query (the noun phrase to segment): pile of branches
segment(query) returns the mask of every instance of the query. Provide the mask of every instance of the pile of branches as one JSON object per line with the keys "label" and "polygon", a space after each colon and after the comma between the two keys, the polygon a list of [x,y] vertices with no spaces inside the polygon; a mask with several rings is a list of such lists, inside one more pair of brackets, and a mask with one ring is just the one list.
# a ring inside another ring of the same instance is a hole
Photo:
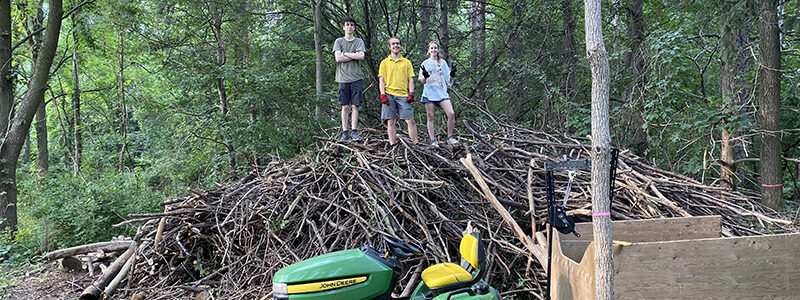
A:
{"label": "pile of branches", "polygon": [[[237,183],[163,202],[164,213],[130,215],[132,219],[116,225],[141,224],[134,239],[137,246],[130,271],[125,274],[116,296],[124,298],[144,296],[150,299],[201,298],[213,295],[223,298],[257,299],[271,296],[271,276],[281,268],[301,260],[333,251],[356,248],[366,244],[385,249],[381,235],[394,235],[422,248],[424,255],[404,261],[406,268],[396,293],[403,296],[410,294],[424,267],[440,262],[459,262],[457,244],[467,228],[481,232],[488,255],[488,282],[502,291],[503,297],[541,298],[546,278],[542,267],[496,207],[489,204],[476,178],[480,177],[522,230],[528,234],[542,229],[546,216],[545,162],[561,161],[565,155],[572,159],[590,157],[589,140],[549,134],[502,123],[465,124],[466,132],[459,135],[460,144],[422,151],[402,139],[396,147],[388,147],[383,130],[362,130],[363,142],[341,143],[329,138],[320,138],[321,149],[293,162],[274,162],[261,167]],[[639,219],[707,215],[722,215],[724,236],[793,232],[797,229],[774,211],[759,204],[754,198],[720,188],[708,186],[690,178],[655,168],[642,159],[623,150],[619,155],[612,210],[612,219]],[[579,171],[574,178],[568,203],[568,213],[580,221],[590,221],[591,200],[590,171]],[[555,172],[556,198],[563,197],[569,178],[567,172]],[[479,173],[476,177],[458,159],[472,156]]]}

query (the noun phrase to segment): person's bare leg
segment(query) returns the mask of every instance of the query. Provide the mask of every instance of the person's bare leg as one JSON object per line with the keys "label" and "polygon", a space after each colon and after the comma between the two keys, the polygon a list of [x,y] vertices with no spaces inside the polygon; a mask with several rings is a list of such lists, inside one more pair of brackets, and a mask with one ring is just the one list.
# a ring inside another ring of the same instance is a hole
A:
{"label": "person's bare leg", "polygon": [[450,100],[447,101],[441,101],[440,105],[444,111],[447,117],[447,134],[448,138],[453,136],[453,131],[454,127],[455,119],[454,111]]}
{"label": "person's bare leg", "polygon": [[358,112],[358,107],[354,105],[351,106],[352,111],[351,116],[351,128],[355,131],[357,127],[359,111]]}
{"label": "person's bare leg", "polygon": [[418,137],[416,125],[414,119],[408,119],[406,121],[408,129],[409,135],[413,144],[417,144],[418,142]]}
{"label": "person's bare leg", "polygon": [[348,129],[347,124],[347,119],[349,112],[350,105],[342,105],[341,116],[341,120],[342,132],[346,132]]}
{"label": "person's bare leg", "polygon": [[426,122],[427,130],[430,140],[430,141],[434,141],[435,139],[435,130],[434,126],[435,116],[434,111],[435,107],[433,103],[425,103],[426,114],[427,118]]}
{"label": "person's bare leg", "polygon": [[391,144],[392,145],[396,144],[396,125],[397,119],[388,119],[387,122],[387,133],[390,145]]}

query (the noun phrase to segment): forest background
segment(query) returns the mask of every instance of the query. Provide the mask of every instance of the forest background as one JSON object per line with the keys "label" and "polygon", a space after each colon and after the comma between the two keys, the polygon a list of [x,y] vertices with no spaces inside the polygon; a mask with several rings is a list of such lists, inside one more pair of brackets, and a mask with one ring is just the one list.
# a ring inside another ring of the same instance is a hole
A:
{"label": "forest background", "polygon": [[[0,60],[7,62],[0,71],[0,113],[14,117],[26,113],[37,94],[43,97],[28,132],[23,130],[18,158],[4,151],[23,122],[10,122],[0,153],[2,196],[16,209],[17,221],[3,220],[0,241],[0,261],[7,265],[39,260],[43,252],[131,233],[134,228],[111,228],[130,213],[155,212],[161,200],[232,181],[260,165],[301,156],[313,158],[321,142],[313,136],[337,136],[339,115],[334,78],[333,40],[342,35],[341,19],[352,15],[358,22],[355,35],[366,41],[367,56],[363,63],[365,100],[359,126],[381,129],[376,75],[379,63],[389,53],[385,42],[391,35],[403,39],[404,55],[417,65],[424,59],[428,41],[440,41],[443,57],[458,70],[453,96],[458,119],[473,120],[491,116],[537,129],[583,136],[590,133],[591,76],[585,54],[582,0],[535,1],[377,0],[244,1],[240,0],[69,0],[63,3],[62,24],[54,24],[48,17],[62,1],[0,0]],[[779,149],[777,176],[782,177],[779,195],[771,204],[797,218],[800,207],[800,113],[800,54],[798,1],[768,1],[779,26],[780,73],[779,87],[761,88],[765,68],[759,23],[760,1],[614,0],[602,2],[604,37],[611,68],[610,107],[612,145],[634,152],[663,169],[681,173],[709,184],[760,194],[762,144],[771,143]],[[47,53],[47,34],[58,33],[51,63],[37,86],[36,56]],[[778,94],[777,106],[764,102],[770,91]],[[762,127],[767,119],[779,125],[777,130]],[[425,110],[416,108],[419,126]],[[8,191],[19,191],[12,204]]]}

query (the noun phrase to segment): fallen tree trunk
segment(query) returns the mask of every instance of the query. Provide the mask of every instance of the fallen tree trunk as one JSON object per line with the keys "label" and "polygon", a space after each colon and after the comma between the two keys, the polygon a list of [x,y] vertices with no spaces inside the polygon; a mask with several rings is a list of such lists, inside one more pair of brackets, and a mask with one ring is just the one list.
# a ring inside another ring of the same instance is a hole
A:
{"label": "fallen tree trunk", "polygon": [[110,283],[104,288],[103,293],[108,296],[112,295],[118,286],[121,281],[127,276],[132,267],[136,261],[136,255],[134,254],[129,257],[120,271],[116,275]]}
{"label": "fallen tree trunk", "polygon": [[47,254],[48,260],[53,261],[61,258],[73,256],[80,254],[84,254],[101,250],[104,252],[108,252],[121,251],[129,248],[134,241],[129,240],[124,241],[119,241],[101,242],[78,246],[57,250],[51,252]]}
{"label": "fallen tree trunk", "polygon": [[110,282],[116,278],[122,268],[129,260],[137,248],[137,243],[130,243],[128,249],[119,257],[115,260],[113,264],[108,267],[99,278],[94,281],[90,286],[86,288],[79,298],[81,300],[95,300],[100,299],[101,292],[108,286]]}

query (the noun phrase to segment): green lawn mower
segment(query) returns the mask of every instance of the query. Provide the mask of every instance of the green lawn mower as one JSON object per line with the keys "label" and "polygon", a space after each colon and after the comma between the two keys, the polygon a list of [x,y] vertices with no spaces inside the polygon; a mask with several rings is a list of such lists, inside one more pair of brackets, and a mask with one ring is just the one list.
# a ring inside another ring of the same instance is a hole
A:
{"label": "green lawn mower", "polygon": [[[399,260],[422,254],[419,249],[397,238],[383,236],[389,246],[387,250],[377,250],[367,245],[357,249],[339,251],[326,254],[295,263],[280,270],[273,276],[273,297],[277,300],[323,299],[327,300],[392,299],[392,293],[404,268]],[[462,239],[459,248],[462,258],[462,264],[442,263],[428,267],[421,274],[422,280],[407,300],[497,300],[501,299],[497,290],[482,280],[486,272],[486,255],[480,236],[476,231],[465,235]]]}

